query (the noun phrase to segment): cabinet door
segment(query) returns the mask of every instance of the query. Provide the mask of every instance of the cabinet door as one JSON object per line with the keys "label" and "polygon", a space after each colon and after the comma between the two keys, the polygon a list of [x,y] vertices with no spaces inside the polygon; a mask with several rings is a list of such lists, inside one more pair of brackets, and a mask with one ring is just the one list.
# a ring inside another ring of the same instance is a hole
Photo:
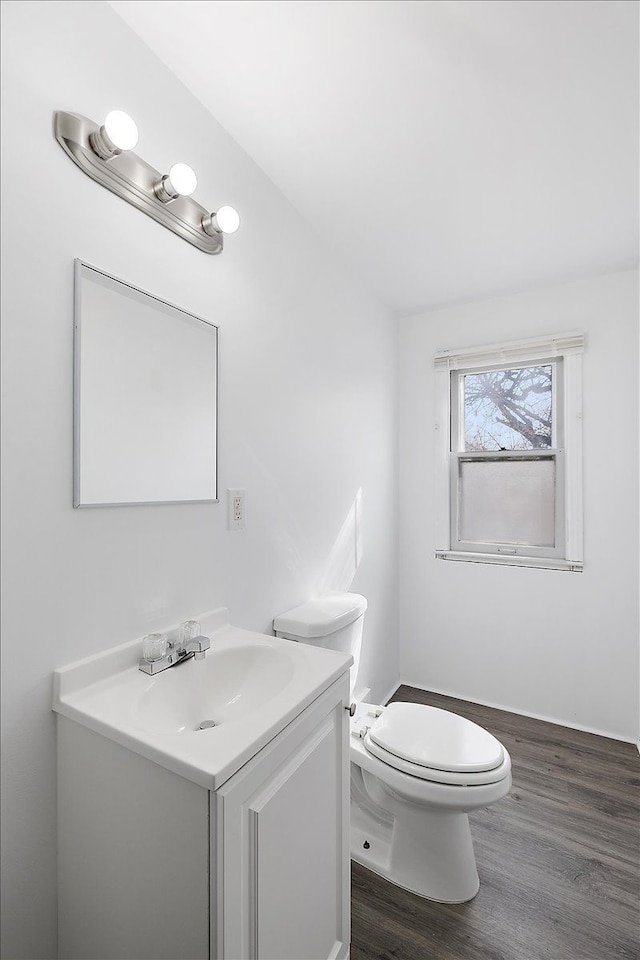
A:
{"label": "cabinet door", "polygon": [[344,708],[349,699],[348,674],[341,678],[213,796],[217,841],[217,932],[214,940],[220,960],[341,960],[348,957],[350,908],[348,716]]}

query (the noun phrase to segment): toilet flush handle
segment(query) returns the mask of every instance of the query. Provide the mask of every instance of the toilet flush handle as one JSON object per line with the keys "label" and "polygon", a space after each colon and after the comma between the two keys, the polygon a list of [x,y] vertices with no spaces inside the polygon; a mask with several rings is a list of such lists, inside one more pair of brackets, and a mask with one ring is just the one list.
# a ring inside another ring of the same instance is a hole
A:
{"label": "toilet flush handle", "polygon": [[349,711],[349,716],[352,717],[355,715],[356,710],[356,706],[355,702],[348,705],[350,706],[345,706],[345,710]]}

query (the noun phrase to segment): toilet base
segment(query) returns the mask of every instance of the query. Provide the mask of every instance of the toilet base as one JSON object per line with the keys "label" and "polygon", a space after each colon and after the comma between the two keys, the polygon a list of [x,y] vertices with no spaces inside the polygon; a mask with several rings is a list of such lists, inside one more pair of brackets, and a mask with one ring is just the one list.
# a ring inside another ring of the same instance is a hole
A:
{"label": "toilet base", "polygon": [[471,900],[478,892],[479,882],[468,817],[466,813],[455,813],[435,811],[405,803],[397,815],[388,819],[374,816],[352,799],[351,806],[351,853],[352,859],[393,883],[424,898],[445,903],[461,903]]}

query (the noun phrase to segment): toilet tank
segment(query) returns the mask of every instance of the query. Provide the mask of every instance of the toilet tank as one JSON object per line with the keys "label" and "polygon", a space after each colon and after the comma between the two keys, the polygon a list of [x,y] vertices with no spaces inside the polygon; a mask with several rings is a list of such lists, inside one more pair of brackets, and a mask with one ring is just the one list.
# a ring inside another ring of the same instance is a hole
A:
{"label": "toilet tank", "polygon": [[319,598],[310,600],[295,608],[276,617],[273,622],[274,632],[279,637],[337,650],[352,655],[354,660],[350,673],[351,693],[354,694],[360,658],[363,630],[364,615],[367,608],[367,599],[361,595],[350,593],[332,593]]}

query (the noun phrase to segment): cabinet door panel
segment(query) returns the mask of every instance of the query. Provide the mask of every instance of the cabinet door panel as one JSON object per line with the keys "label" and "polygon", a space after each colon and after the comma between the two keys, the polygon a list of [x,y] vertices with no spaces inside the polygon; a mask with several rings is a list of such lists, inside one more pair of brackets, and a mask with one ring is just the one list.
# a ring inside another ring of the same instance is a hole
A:
{"label": "cabinet door panel", "polygon": [[339,906],[336,894],[336,878],[340,869],[340,852],[336,840],[340,835],[337,766],[335,729],[330,716],[318,732],[293,755],[281,773],[277,785],[267,784],[264,794],[258,794],[250,806],[255,824],[254,838],[257,866],[257,956],[262,960],[299,960],[303,957],[326,958],[335,955],[339,923]]}
{"label": "cabinet door panel", "polygon": [[218,916],[224,916],[222,938],[218,937],[218,955],[225,960],[324,960],[348,957],[349,940],[348,765],[348,724],[343,702],[348,698],[348,682],[336,684],[282,734],[216,794],[218,830],[223,844],[221,882],[224,903],[218,902]]}

